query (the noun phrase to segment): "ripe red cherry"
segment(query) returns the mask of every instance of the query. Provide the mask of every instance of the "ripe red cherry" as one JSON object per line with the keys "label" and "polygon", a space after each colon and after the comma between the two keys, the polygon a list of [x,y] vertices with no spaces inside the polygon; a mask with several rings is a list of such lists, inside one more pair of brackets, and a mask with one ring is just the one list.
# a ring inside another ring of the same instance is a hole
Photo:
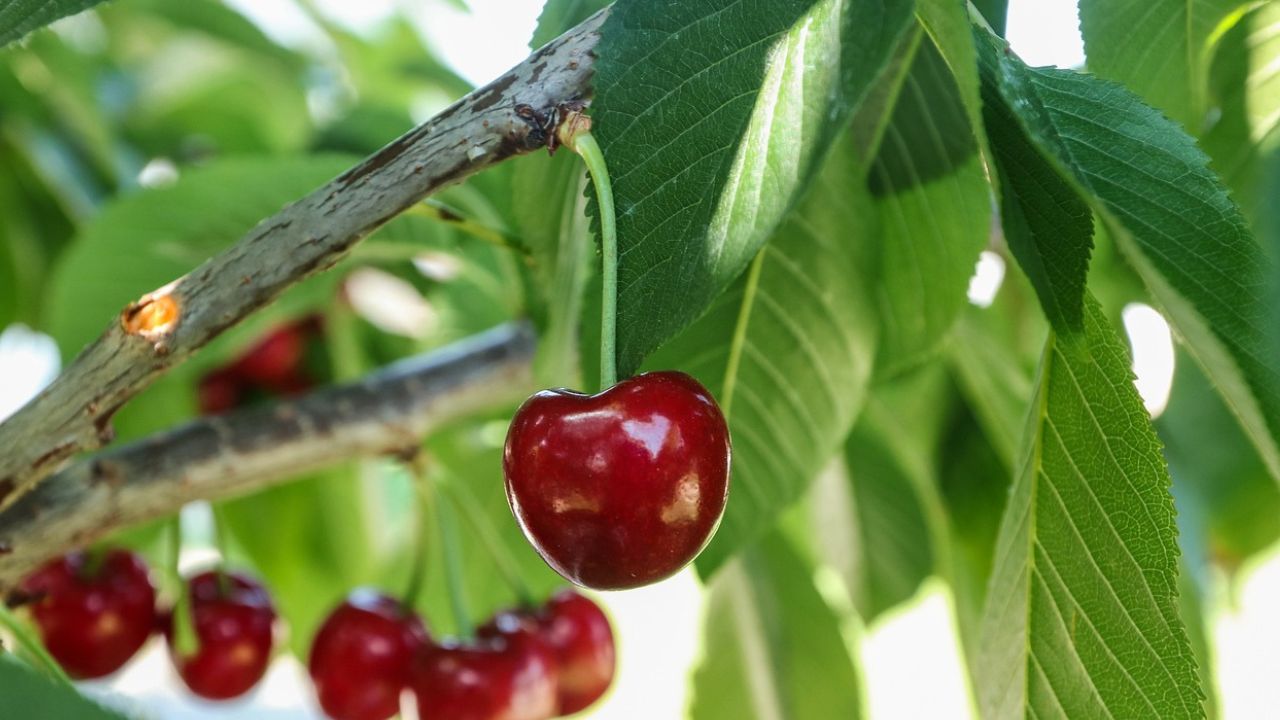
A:
{"label": "ripe red cherry", "polygon": [[244,399],[245,389],[243,380],[234,370],[225,368],[213,371],[201,378],[198,387],[198,400],[199,410],[202,415],[215,415],[227,412],[241,405]]}
{"label": "ripe red cherry", "polygon": [[573,590],[566,589],[559,592],[548,601],[539,618],[543,637],[555,652],[559,670],[559,712],[564,715],[576,713],[590,706],[605,693],[612,681],[615,669],[615,647],[613,633],[608,619],[596,603]]}
{"label": "ripe red cherry", "polygon": [[399,713],[401,692],[409,684],[409,671],[415,654],[424,649],[429,641],[426,629],[419,617],[396,600],[367,589],[356,589],[327,618],[317,633],[310,652],[309,669],[321,708],[333,720],[386,720]]}
{"label": "ripe red cherry", "polygon": [[110,674],[125,664],[147,640],[155,624],[155,592],[144,561],[138,556],[125,550],[110,550],[97,560],[96,567],[85,552],[74,552],[48,563],[24,580],[20,587],[24,593],[41,598],[32,605],[32,613],[48,651],[72,677],[79,679],[97,678]]}
{"label": "ripe red cherry", "polygon": [[274,329],[237,360],[233,367],[234,371],[244,378],[273,390],[278,387],[289,387],[297,384],[306,349],[306,328],[301,324],[291,324]]}
{"label": "ripe red cherry", "polygon": [[507,437],[503,462],[508,503],[529,540],[551,567],[573,583],[597,589],[628,589],[665,579],[685,566],[705,547],[721,519],[727,498],[730,444],[726,422],[710,393],[689,375],[669,371],[637,375],[593,396],[564,390],[544,390],[530,397],[515,414]]}
{"label": "ripe red cherry", "polygon": [[536,626],[514,615],[504,614],[482,630],[476,643],[464,645],[452,642],[429,645],[418,657],[413,668],[411,682],[420,720],[443,718],[451,720],[545,720],[556,715],[557,671],[553,652],[538,635]]}
{"label": "ripe red cherry", "polygon": [[224,700],[238,697],[253,688],[263,678],[271,658],[275,613],[269,594],[258,581],[238,573],[207,571],[189,580],[190,608],[197,645],[195,653],[180,658],[174,646],[173,618],[165,625],[171,659],[180,676],[192,692],[207,699]]}

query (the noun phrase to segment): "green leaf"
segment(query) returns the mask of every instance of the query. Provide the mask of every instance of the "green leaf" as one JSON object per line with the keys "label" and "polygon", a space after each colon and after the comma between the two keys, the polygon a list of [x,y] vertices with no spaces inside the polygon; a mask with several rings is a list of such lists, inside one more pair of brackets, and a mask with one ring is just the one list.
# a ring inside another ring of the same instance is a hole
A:
{"label": "green leaf", "polygon": [[[1090,71],[1102,77],[1120,82],[1193,133],[1199,133],[1205,121],[1208,65],[1210,44],[1223,21],[1237,8],[1246,4],[1243,0],[1080,0],[1081,29]],[[1135,35],[1142,38],[1135,43]]]}
{"label": "green leaf", "polygon": [[542,329],[535,365],[536,376],[541,386],[578,386],[578,328],[580,319],[598,323],[598,307],[594,317],[583,318],[583,297],[595,257],[586,215],[585,173],[580,160],[568,152],[552,157],[540,155],[522,160],[516,167],[512,183],[516,221],[522,240],[529,246],[534,266],[533,275],[545,307],[545,316],[539,318]]}
{"label": "green leaf", "polygon": [[882,344],[876,374],[889,376],[919,363],[937,350],[960,310],[967,304],[966,292],[977,256],[988,241],[991,205],[981,157],[960,90],[942,55],[929,36],[924,36],[902,85],[869,176],[870,191],[879,214],[882,231],[878,297],[882,322]]}
{"label": "green leaf", "polygon": [[859,182],[849,148],[840,145],[802,205],[762,251],[750,273],[717,299],[707,314],[651,358],[651,366],[679,368],[694,375],[715,394],[727,414],[733,443],[730,500],[716,537],[697,561],[704,577],[775,522],[779,513],[800,497],[851,427],[870,375],[876,337],[874,314],[859,278],[870,276],[868,253],[873,250],[864,195],[848,191]]}
{"label": "green leaf", "polygon": [[1266,173],[1267,159],[1273,157],[1276,140],[1275,129],[1280,122],[1280,30],[1280,4],[1261,3],[1227,31],[1218,43],[1209,74],[1211,99],[1220,116],[1202,136],[1201,143],[1247,215],[1257,220],[1259,212],[1267,209],[1265,188],[1260,186]]}
{"label": "green leaf", "polygon": [[1232,572],[1255,554],[1271,546],[1280,536],[1280,490],[1271,480],[1265,466],[1199,369],[1185,354],[1178,354],[1173,388],[1168,406],[1155,425],[1165,443],[1180,516],[1192,537],[1183,540],[1203,547],[1208,556],[1192,558],[1199,563],[1212,562]]}
{"label": "green leaf", "polygon": [[[1011,312],[1001,313],[1005,304],[999,301],[989,309],[968,308],[963,312],[948,350],[948,359],[962,391],[1003,463],[1009,468],[1015,468],[1028,404],[1032,394],[1032,376],[1034,369],[1025,367],[1014,344],[1014,337],[1039,337],[1044,335],[1043,323],[1014,322]],[[1001,294],[1008,295],[1007,286]]]}
{"label": "green leaf", "polygon": [[0,48],[60,18],[75,14],[100,3],[103,0],[10,0],[4,7],[0,7]]}
{"label": "green leaf", "polygon": [[1115,84],[1070,71],[1027,68],[997,40],[981,32],[984,76],[1010,107],[1035,147],[1071,182],[1100,217],[1188,347],[1221,392],[1280,481],[1280,379],[1268,335],[1277,319],[1267,296],[1272,268],[1220,181],[1207,169],[1207,159],[1179,127]]}
{"label": "green leaf", "polygon": [[987,22],[996,33],[1003,36],[1005,32],[1008,9],[1008,0],[972,0],[972,4],[977,8]]}
{"label": "green leaf", "polygon": [[529,45],[530,49],[538,49],[584,20],[599,10],[609,5],[608,0],[547,0],[538,19],[538,23]]}
{"label": "green leaf", "polygon": [[1002,523],[982,627],[981,649],[974,667],[984,717],[1116,717],[1202,718],[1201,691],[1186,632],[1178,615],[1178,545],[1169,480],[1159,444],[1134,387],[1126,348],[1092,300],[1086,303],[1082,332],[1050,335],[1043,358],[1020,470]]}
{"label": "green leaf", "polygon": [[1009,248],[1035,289],[1045,314],[1053,327],[1061,332],[1078,332],[1082,326],[1093,234],[1092,212],[1072,187],[1040,153],[1020,127],[1016,114],[998,90],[991,65],[984,63],[987,79],[984,88],[985,125],[993,146],[1000,179],[1002,225]]}
{"label": "green leaf", "polygon": [[849,3],[838,0],[786,0],[768,3],[719,0],[703,3],[625,3],[615,6],[603,28],[596,70],[595,131],[611,171],[618,214],[619,256],[618,371],[630,375],[650,352],[693,322],[745,268],[793,204],[840,126],[832,121],[853,110],[889,60],[910,20],[909,0]]}
{"label": "green leaf", "polygon": [[74,354],[94,339],[124,306],[144,294],[187,273],[287,203],[315,189],[354,163],[346,156],[315,156],[299,158],[266,158],[223,160],[184,173],[174,185],[124,196],[110,203],[82,230],[57,271],[49,299],[49,328],[66,357]]}
{"label": "green leaf", "polygon": [[[881,613],[913,596],[922,581],[934,572],[943,553],[938,547],[946,530],[936,480],[935,456],[952,391],[946,376],[936,364],[900,379],[874,387],[844,448],[848,485],[845,501],[851,505],[851,516],[838,528],[822,528],[819,533],[853,533],[855,538],[846,552],[853,557],[840,568],[860,618],[869,624]],[[824,505],[838,501],[824,497]]]}
{"label": "green leaf", "polygon": [[952,564],[945,570],[954,598],[956,619],[963,646],[971,665],[978,650],[982,611],[991,574],[996,542],[1013,470],[1000,456],[971,408],[961,404],[951,418],[938,452],[938,481],[950,532],[948,558]]}
{"label": "green leaf", "polygon": [[20,662],[10,654],[0,651],[0,697],[4,698],[5,715],[17,718],[75,718],[79,720],[126,720],[126,716],[104,707],[77,692],[74,688],[53,681]]}
{"label": "green leaf", "polygon": [[[949,67],[965,109],[970,128],[980,130],[983,126],[977,51],[972,30],[971,20],[964,3],[951,0],[918,0],[917,17]],[[976,132],[978,142],[984,156],[990,155],[985,133]],[[1004,0],[992,0],[986,4],[999,5],[1002,19],[1004,10]]]}
{"label": "green leaf", "polygon": [[694,672],[689,717],[693,720],[806,720],[855,719],[862,716],[860,679],[839,615],[832,610],[815,587],[811,568],[780,534],[774,532],[724,569],[711,584],[705,622],[702,661]]}

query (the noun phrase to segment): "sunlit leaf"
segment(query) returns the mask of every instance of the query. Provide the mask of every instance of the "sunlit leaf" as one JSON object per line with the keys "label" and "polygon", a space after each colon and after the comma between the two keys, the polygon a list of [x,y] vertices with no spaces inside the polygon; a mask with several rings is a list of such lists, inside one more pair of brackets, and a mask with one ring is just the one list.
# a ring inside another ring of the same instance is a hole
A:
{"label": "sunlit leaf", "polygon": [[730,501],[714,541],[698,559],[700,572],[707,575],[739,548],[772,525],[780,512],[800,497],[847,432],[862,401],[876,345],[875,317],[862,283],[850,279],[869,276],[867,253],[873,252],[865,195],[848,191],[859,179],[842,143],[801,206],[764,249],[750,273],[717,299],[708,313],[650,359],[651,367],[676,367],[697,376],[717,397],[728,414],[733,446]]}
{"label": "sunlit leaf", "polygon": [[1052,335],[1046,347],[1018,474],[1002,523],[982,627],[980,652],[974,666],[984,718],[1113,717],[1202,718],[1200,683],[1185,630],[1178,615],[1178,559],[1177,532],[1167,470],[1157,440],[1132,381],[1126,349],[1094,303],[1087,303],[1080,333]]}
{"label": "sunlit leaf", "polygon": [[985,79],[1009,105],[1033,146],[1077,189],[1101,219],[1193,355],[1206,370],[1279,480],[1280,474],[1280,376],[1268,336],[1278,319],[1268,297],[1273,268],[1220,181],[1207,168],[1207,159],[1180,128],[1118,85],[1067,70],[1028,68],[985,31],[980,39]]}
{"label": "sunlit leaf", "polygon": [[828,720],[832,718],[855,720],[861,716],[860,680],[849,644],[842,633],[841,618],[828,606],[815,587],[811,568],[780,534],[773,533],[735,559],[711,584],[704,630],[703,660],[694,672],[689,717],[693,720]]}
{"label": "sunlit leaf", "polygon": [[604,26],[596,68],[595,131],[609,163],[619,218],[618,370],[624,375],[634,371],[649,353],[700,316],[749,263],[802,191],[825,147],[840,129],[831,121],[853,110],[889,59],[910,19],[909,2],[844,3],[836,0],[759,3],[721,0],[711,3],[626,3],[615,6]]}
{"label": "sunlit leaf", "polygon": [[[1240,0],[1081,0],[1080,5],[1081,28],[1090,70],[1105,78],[1121,82],[1140,96],[1149,104],[1161,110],[1192,133],[1199,133],[1205,120],[1209,45],[1220,25],[1235,9],[1246,4]],[[1141,35],[1141,42],[1134,42],[1135,34]]]}
{"label": "sunlit leaf", "polygon": [[103,0],[9,0],[0,10],[0,47],[8,44],[35,30],[63,17],[75,14],[100,3]]}
{"label": "sunlit leaf", "polygon": [[922,35],[913,63],[900,88],[897,103],[885,127],[880,150],[869,172],[870,191],[880,216],[881,233],[878,299],[882,317],[882,345],[877,362],[879,375],[891,375],[922,362],[939,347],[966,300],[966,292],[979,252],[988,242],[991,207],[979,146],[970,125],[961,92],[943,57],[928,35]]}

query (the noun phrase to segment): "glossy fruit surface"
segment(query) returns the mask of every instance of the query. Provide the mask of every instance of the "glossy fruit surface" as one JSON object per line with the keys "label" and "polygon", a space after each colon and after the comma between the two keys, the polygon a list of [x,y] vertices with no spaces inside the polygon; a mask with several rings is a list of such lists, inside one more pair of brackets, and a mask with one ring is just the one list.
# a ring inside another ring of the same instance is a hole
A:
{"label": "glossy fruit surface", "polygon": [[274,624],[276,616],[269,594],[256,580],[237,573],[210,571],[194,576],[188,583],[196,649],[193,654],[179,658],[174,646],[173,619],[169,619],[166,629],[171,658],[182,679],[192,692],[207,699],[224,700],[238,697],[253,688],[263,677],[271,660]]}
{"label": "glossy fruit surface", "polygon": [[594,601],[572,590],[567,589],[557,593],[546,604],[539,616],[542,635],[556,654],[559,673],[559,712],[565,715],[577,713],[595,703],[610,686],[615,672],[616,656],[613,632],[607,616]]}
{"label": "glossy fruit surface", "polygon": [[109,550],[94,563],[85,552],[74,552],[48,563],[24,580],[20,587],[24,593],[41,598],[31,605],[31,611],[47,649],[72,678],[87,679],[108,675],[123,666],[147,640],[155,625],[155,590],[150,581],[146,564],[139,556],[125,550]]}
{"label": "glossy fruit surface", "polygon": [[328,617],[318,631],[311,648],[308,665],[320,705],[328,717],[338,720],[386,720],[399,713],[401,692],[408,684],[413,658],[429,643],[427,631],[420,618],[411,611],[406,611],[397,600],[366,589],[359,589],[352,592]]}
{"label": "glossy fruit surface", "polygon": [[509,615],[482,629],[478,642],[465,645],[454,643],[433,644],[420,653],[414,665],[411,681],[420,720],[546,720],[556,715],[556,695],[557,679],[554,655],[538,635],[536,626]]}
{"label": "glossy fruit surface", "polygon": [[509,429],[504,454],[504,472],[509,503],[526,536],[551,567],[574,583],[597,589],[626,589],[662,580],[684,567],[705,547],[719,523],[727,500],[730,444],[726,422],[710,393],[690,376],[677,372],[653,372],[630,378],[597,395],[587,395],[564,390],[546,390],[533,395],[518,410]]}

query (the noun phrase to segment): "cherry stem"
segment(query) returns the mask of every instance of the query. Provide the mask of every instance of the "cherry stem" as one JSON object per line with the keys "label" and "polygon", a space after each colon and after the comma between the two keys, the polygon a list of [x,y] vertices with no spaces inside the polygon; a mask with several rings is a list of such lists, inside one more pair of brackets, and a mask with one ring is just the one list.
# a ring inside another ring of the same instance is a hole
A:
{"label": "cherry stem", "polygon": [[198,649],[193,620],[191,615],[189,590],[182,576],[179,565],[182,543],[182,526],[180,513],[174,515],[170,524],[168,576],[176,594],[172,614],[174,649],[178,657],[185,657],[195,653]]}
{"label": "cherry stem", "polygon": [[414,609],[421,596],[425,581],[429,550],[429,540],[434,522],[434,516],[431,509],[434,499],[426,477],[425,464],[416,457],[407,464],[413,478],[414,492],[418,499],[418,521],[415,529],[411,571],[402,602],[403,608],[407,611]]}
{"label": "cherry stem", "polygon": [[86,580],[90,580],[97,577],[105,560],[107,552],[107,548],[100,545],[93,545],[85,551],[85,561],[77,573],[79,577]]}
{"label": "cherry stem", "polygon": [[210,509],[213,520],[213,533],[214,545],[219,557],[219,561],[216,571],[219,593],[222,598],[230,595],[231,587],[226,571],[230,556],[229,549],[229,534],[224,516],[218,506],[211,504]]}
{"label": "cherry stem", "polygon": [[[462,572],[461,551],[452,514],[447,511],[443,502],[439,502],[428,474],[423,456],[420,452],[409,463],[420,498],[421,515],[420,522],[422,526],[428,525],[433,514],[437,531],[436,535],[443,555],[446,584],[456,627],[456,636],[465,643],[474,639],[474,626],[469,615]],[[421,567],[426,563],[419,563],[414,572],[421,573]],[[420,577],[417,581],[420,588],[422,582]],[[422,543],[424,547],[426,542],[424,537]]]}
{"label": "cherry stem", "polygon": [[617,381],[616,358],[617,268],[617,250],[616,217],[610,180],[604,156],[598,144],[590,132],[590,120],[577,111],[571,111],[557,130],[560,142],[582,158],[592,179],[598,201],[602,251],[602,292],[600,381],[602,390],[613,386]]}
{"label": "cherry stem", "polygon": [[52,657],[41,642],[30,630],[25,623],[13,614],[4,604],[0,602],[0,628],[6,629],[13,637],[18,647],[22,649],[33,658],[45,673],[59,683],[68,687],[72,687],[72,681],[62,668]]}
{"label": "cherry stem", "polygon": [[502,541],[494,527],[480,511],[479,504],[468,488],[459,483],[451,481],[440,484],[461,514],[484,545],[504,579],[517,598],[518,603],[525,608],[532,608],[534,604],[533,596],[506,544]]}

